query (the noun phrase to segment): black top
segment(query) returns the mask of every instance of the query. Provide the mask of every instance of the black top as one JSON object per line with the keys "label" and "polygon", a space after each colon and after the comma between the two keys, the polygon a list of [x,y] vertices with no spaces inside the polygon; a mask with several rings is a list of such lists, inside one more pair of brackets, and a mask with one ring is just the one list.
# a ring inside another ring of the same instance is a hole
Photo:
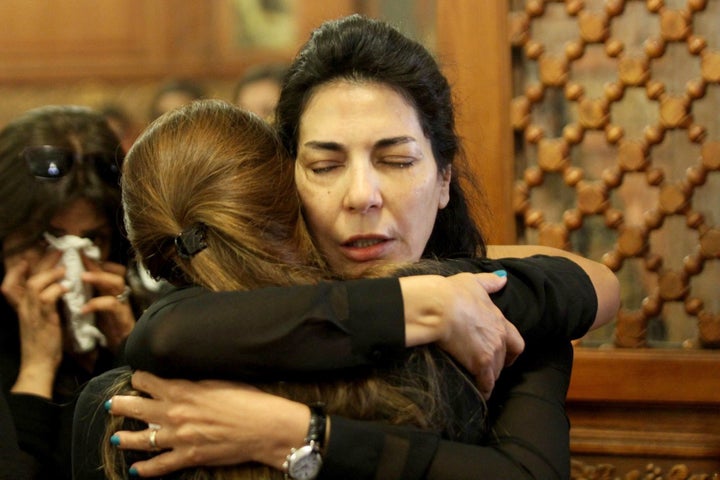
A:
{"label": "black top", "polygon": [[[17,458],[16,467],[28,475],[34,471],[32,478],[43,479],[50,478],[63,480],[71,478],[71,453],[70,442],[75,402],[83,386],[93,376],[125,363],[123,359],[115,356],[106,348],[99,348],[93,371],[89,371],[68,354],[64,354],[55,377],[51,400],[36,395],[10,392],[19,372],[21,356],[19,322],[16,312],[7,302],[4,296],[0,295],[0,383],[2,390],[3,400],[0,404],[0,415],[8,415],[13,420],[10,424],[0,421],[0,436],[7,440],[5,447],[9,453],[15,443],[23,453]],[[4,449],[0,449],[0,462],[3,461]],[[0,468],[0,478],[4,478],[2,468]],[[25,478],[17,472],[17,479]]]}
{"label": "black top", "polygon": [[0,389],[0,479],[5,480],[28,480],[34,478],[38,472],[38,466],[32,457],[28,454],[20,449],[13,421],[8,404],[6,400],[4,392]]}
{"label": "black top", "polygon": [[515,364],[503,371],[488,405],[490,429],[480,442],[473,444],[456,442],[434,433],[407,427],[395,427],[332,416],[331,431],[320,479],[400,479],[404,480],[427,479],[443,480],[478,479],[516,480],[525,479],[549,480],[570,478],[569,443],[569,424],[565,412],[565,401],[572,365],[572,347],[568,340],[555,340],[546,344],[528,347]]}
{"label": "black top", "polygon": [[0,380],[7,409],[14,425],[14,432],[7,432],[5,424],[0,425],[3,429],[0,436],[16,439],[16,443],[23,453],[17,461],[27,464],[29,468],[23,467],[26,472],[34,471],[37,479],[53,478],[58,479],[70,479],[71,467],[70,442],[75,401],[85,383],[93,376],[116,366],[114,357],[107,349],[101,349],[93,371],[89,372],[68,355],[64,355],[57,372],[53,388],[53,399],[47,399],[31,394],[13,393],[9,391],[17,377],[20,361],[20,354],[17,319],[10,307],[5,304],[8,315],[3,318],[2,345],[0,349]]}
{"label": "black top", "polygon": [[[315,372],[385,364],[405,351],[404,316],[401,291],[397,278],[322,283],[315,286],[280,287],[238,292],[211,292],[200,287],[190,287],[178,290],[162,298],[145,311],[128,340],[125,353],[130,366],[166,377],[246,379],[280,377],[286,372]],[[444,261],[443,265],[457,272],[490,272],[505,268],[508,274],[507,287],[491,296],[493,301],[520,332],[527,344],[540,343],[556,338],[576,339],[585,334],[594,320],[597,310],[597,300],[590,279],[580,267],[565,258],[538,255],[524,259],[489,260],[485,259]]]}
{"label": "black top", "polygon": [[[126,363],[122,354],[116,355],[106,348],[98,347],[97,357],[90,371],[69,354],[64,354],[53,384],[52,400],[29,394],[11,393],[10,389],[17,379],[21,358],[21,346],[18,314],[4,296],[0,294],[0,387],[3,398],[0,402],[0,478],[22,479],[30,476],[35,479],[71,479],[71,436],[75,404],[78,395],[89,379],[98,374]],[[136,315],[143,304],[138,301],[138,294],[145,295],[142,300],[150,302],[153,292],[144,290],[142,285],[133,283],[134,288],[130,300]],[[5,459],[12,456],[15,445],[22,451],[13,462],[14,468],[5,467]],[[129,281],[136,277],[136,267],[130,266],[128,270]],[[5,276],[4,268],[0,262],[0,281]],[[3,415],[12,421],[3,422]],[[121,346],[118,351],[123,352],[125,347]]]}
{"label": "black top", "polygon": [[[590,279],[575,263],[562,258],[539,256],[523,259],[451,261],[457,271],[490,271],[506,269],[509,281],[502,291],[492,295],[494,301],[523,334],[528,347],[514,367],[504,372],[491,401],[492,433],[472,443],[459,443],[435,433],[332,416],[332,427],[321,478],[544,478],[567,478],[569,474],[568,426],[563,406],[571,369],[571,349],[566,339],[582,336],[593,322],[598,304]],[[401,293],[397,279],[379,279],[241,292],[214,293],[195,287],[180,290],[159,301],[144,314],[128,341],[126,353],[131,366],[165,376],[204,378],[269,379],[312,372],[378,365],[400,358],[404,351],[404,324]],[[99,436],[87,436],[85,421],[91,418],[104,400],[99,379],[85,392],[77,411],[74,452],[85,455],[94,447]],[[89,474],[94,470],[85,464],[79,471]],[[82,458],[75,455],[76,465]]]}
{"label": "black top", "polygon": [[[447,434],[349,419],[333,414],[330,441],[326,447],[320,479],[448,479],[491,479],[504,480],[527,479],[549,480],[569,478],[569,427],[564,406],[572,365],[572,347],[566,339],[528,347],[515,364],[503,372],[488,405],[490,416],[483,421],[477,417],[478,404],[470,405],[467,400],[475,397],[466,389],[462,399],[455,399],[452,410],[465,422],[456,433],[465,443],[454,441]],[[81,395],[77,405],[73,441],[73,480],[103,480],[100,449],[108,414],[103,407],[109,389],[126,368],[113,370],[93,379]],[[139,454],[135,460],[145,458]]]}

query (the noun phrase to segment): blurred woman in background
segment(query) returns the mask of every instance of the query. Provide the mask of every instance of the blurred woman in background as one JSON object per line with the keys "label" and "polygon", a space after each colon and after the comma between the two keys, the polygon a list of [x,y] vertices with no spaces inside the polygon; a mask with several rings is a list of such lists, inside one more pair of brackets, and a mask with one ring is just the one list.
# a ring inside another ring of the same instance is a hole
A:
{"label": "blurred woman in background", "polygon": [[0,379],[13,419],[20,448],[34,458],[37,478],[71,478],[70,441],[74,401],[81,386],[94,376],[120,363],[123,343],[135,325],[135,315],[130,303],[130,290],[125,280],[129,246],[121,231],[122,212],[119,179],[124,154],[117,138],[102,115],[90,109],[73,106],[47,106],[30,111],[8,124],[0,133],[0,240],[2,244],[2,270]]}

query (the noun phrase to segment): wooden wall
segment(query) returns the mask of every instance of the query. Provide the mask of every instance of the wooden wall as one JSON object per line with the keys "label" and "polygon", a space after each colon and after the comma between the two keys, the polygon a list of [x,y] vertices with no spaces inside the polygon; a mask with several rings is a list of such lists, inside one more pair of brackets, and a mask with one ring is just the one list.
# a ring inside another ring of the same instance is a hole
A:
{"label": "wooden wall", "polygon": [[488,212],[475,211],[484,228],[490,244],[512,244],[517,240],[512,210],[507,208],[512,202],[512,188],[514,180],[514,168],[510,119],[511,84],[507,80],[510,76],[510,50],[499,48],[476,48],[469,45],[475,44],[486,46],[493,45],[498,38],[507,38],[507,9],[503,2],[482,1],[482,15],[470,14],[472,10],[478,8],[478,3],[471,0],[455,0],[440,4],[437,12],[438,22],[438,44],[439,58],[454,89],[459,130],[464,142],[465,154],[470,163],[470,172],[479,181],[478,186],[483,192],[488,205]]}
{"label": "wooden wall", "polygon": [[[597,199],[609,200],[609,191],[617,184],[596,182],[581,155],[569,153],[597,128],[600,140],[621,141],[623,130],[615,125],[603,129],[612,115],[609,105],[619,101],[616,83],[592,91],[601,93],[599,99],[586,94],[586,83],[593,75],[572,79],[583,67],[572,63],[593,47],[620,57],[620,79],[657,93],[660,82],[650,82],[649,60],[623,57],[619,42],[611,40],[610,16],[619,23],[624,11],[643,11],[659,24],[660,39],[647,40],[645,55],[661,56],[665,42],[679,44],[684,52],[703,52],[701,84],[709,90],[718,84],[712,60],[718,57],[718,45],[691,35],[690,17],[698,23],[711,22],[719,0],[674,3],[633,1],[597,2],[540,0],[450,0],[438,8],[438,41],[440,52],[460,103],[459,130],[468,141],[467,150],[475,172],[482,180],[492,211],[488,231],[493,242],[518,242],[515,227],[548,227],[539,234],[539,242],[570,249],[569,239],[585,214],[618,214],[619,224],[607,218],[606,227],[622,226],[623,210],[611,210]],[[661,281],[658,288],[650,292],[639,313],[626,311],[618,325],[624,328],[621,336],[614,331],[602,349],[578,346],[568,401],[573,459],[573,479],[626,479],[647,478],[710,479],[720,477],[720,351],[697,348],[704,342],[692,337],[679,348],[649,348],[642,315],[659,310],[650,308],[670,299],[681,301],[690,297],[687,292],[667,294],[668,282]],[[559,186],[580,197],[578,210],[567,210],[558,225],[542,224],[547,211],[528,192],[557,171],[568,184]],[[716,144],[717,130],[694,125],[689,114],[683,125],[670,122],[666,116],[644,130],[646,143],[663,141],[654,133],[686,129],[691,142]],[[550,46],[530,24],[551,12],[575,24],[560,33],[568,42]],[[540,80],[514,92],[513,45],[520,45],[515,54],[537,64]],[[690,265],[672,257],[685,255],[681,250],[671,249],[665,258],[646,247],[634,253],[648,265]],[[563,101],[585,101],[577,110],[581,121],[571,125],[575,111],[535,111],[550,94]],[[702,323],[719,316],[713,304],[720,291],[720,278],[711,279],[706,313],[690,319]],[[705,217],[711,238],[717,234],[717,204],[696,204],[696,208],[711,211]],[[702,259],[711,273],[719,258],[716,242]],[[536,156],[525,165],[516,163],[519,148],[536,148]],[[629,349],[613,344],[612,338],[621,338],[632,330],[637,341]],[[612,147],[604,150],[605,156],[594,157],[595,164],[611,165],[617,158]],[[705,153],[708,176],[718,175],[716,156]],[[693,90],[696,80],[688,83],[688,101],[699,100],[705,90]],[[637,275],[624,278],[623,292],[640,282]],[[611,255],[592,258],[621,269]],[[675,155],[692,167],[698,156]],[[631,198],[626,208],[665,210],[654,206],[633,205]],[[537,122],[542,116],[554,124],[552,129]],[[662,279],[675,274],[658,269]],[[662,109],[676,97],[668,95]],[[644,74],[625,80],[630,72]],[[693,313],[692,303],[686,303],[685,310]],[[598,196],[581,198],[591,191]],[[681,216],[689,209],[672,212]],[[637,29],[638,39],[646,32]],[[693,136],[698,131],[708,135]]]}
{"label": "wooden wall", "polygon": [[312,29],[326,19],[351,13],[357,5],[351,0],[338,0],[331,2],[294,2],[290,38],[280,46],[249,46],[238,39],[242,29],[233,2],[225,0],[168,0],[156,1],[134,0],[45,0],[41,1],[5,0],[0,3],[0,13],[4,26],[0,31],[0,99],[0,126],[28,109],[47,104],[70,103],[94,106],[113,103],[125,108],[140,125],[146,123],[150,101],[157,88],[167,79],[190,78],[202,83],[210,96],[229,100],[236,81],[249,66],[261,63],[289,60]]}
{"label": "wooden wall", "polygon": [[92,78],[119,81],[130,79],[173,76],[209,77],[235,76],[250,64],[290,58],[312,29],[325,19],[347,14],[353,10],[353,2],[349,0],[326,2],[294,2],[293,19],[287,27],[293,30],[282,46],[246,46],[240,39],[242,26],[238,20],[241,13],[232,2],[217,0],[199,2],[191,0],[165,0],[157,3],[140,0],[48,0],[41,2],[29,2],[21,0],[6,0],[0,3],[0,13],[6,26],[0,32],[0,61],[3,65],[0,75],[0,82],[52,82]]}

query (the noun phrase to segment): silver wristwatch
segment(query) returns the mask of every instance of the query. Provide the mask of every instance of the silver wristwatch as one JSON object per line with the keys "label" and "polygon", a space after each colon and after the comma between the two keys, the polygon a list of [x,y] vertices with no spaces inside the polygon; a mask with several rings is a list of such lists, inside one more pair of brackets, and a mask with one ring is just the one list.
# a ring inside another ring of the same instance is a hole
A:
{"label": "silver wristwatch", "polygon": [[321,451],[322,443],[325,439],[326,417],[324,405],[320,404],[310,405],[311,415],[310,423],[307,435],[305,439],[306,444],[298,449],[292,448],[283,465],[283,469],[286,479],[299,480],[314,480],[318,475],[322,466],[322,458]]}

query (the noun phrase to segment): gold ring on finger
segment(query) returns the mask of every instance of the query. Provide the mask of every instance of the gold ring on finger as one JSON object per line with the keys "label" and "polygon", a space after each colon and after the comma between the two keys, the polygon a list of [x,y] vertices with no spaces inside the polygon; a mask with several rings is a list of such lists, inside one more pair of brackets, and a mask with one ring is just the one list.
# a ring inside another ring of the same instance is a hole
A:
{"label": "gold ring on finger", "polygon": [[159,448],[156,442],[156,438],[158,430],[154,429],[150,432],[149,440],[149,444],[152,450],[159,450]]}

